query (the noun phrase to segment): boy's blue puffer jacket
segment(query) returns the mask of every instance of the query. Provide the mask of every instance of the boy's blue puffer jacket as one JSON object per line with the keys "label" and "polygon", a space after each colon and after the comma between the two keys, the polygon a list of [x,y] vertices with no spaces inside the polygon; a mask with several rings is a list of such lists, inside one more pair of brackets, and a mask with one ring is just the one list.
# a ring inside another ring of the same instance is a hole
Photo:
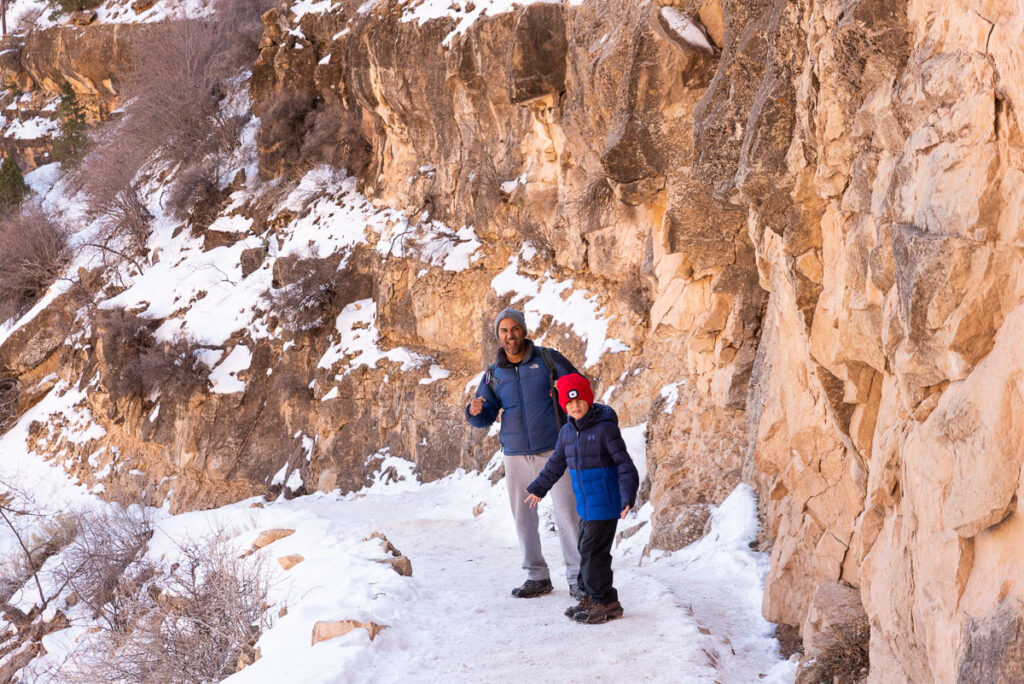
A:
{"label": "boy's blue puffer jacket", "polygon": [[[493,388],[485,380],[480,383],[475,396],[485,398],[485,403],[480,414],[472,416],[465,410],[466,419],[473,427],[487,428],[497,419],[499,411],[503,410],[499,439],[505,455],[533,455],[554,449],[558,436],[558,427],[552,395],[550,373],[540,353],[531,340],[526,340],[527,349],[523,361],[517,364],[510,363],[503,349],[499,348],[493,374]],[[577,371],[563,355],[551,348],[551,358],[555,367],[556,378]]]}
{"label": "boy's blue puffer jacket", "polygon": [[578,422],[570,418],[560,431],[556,448],[542,471],[526,490],[542,498],[569,467],[579,515],[582,520],[603,520],[618,519],[625,505],[634,506],[639,483],[639,475],[627,451],[619,429],[617,415],[611,407],[596,403]]}

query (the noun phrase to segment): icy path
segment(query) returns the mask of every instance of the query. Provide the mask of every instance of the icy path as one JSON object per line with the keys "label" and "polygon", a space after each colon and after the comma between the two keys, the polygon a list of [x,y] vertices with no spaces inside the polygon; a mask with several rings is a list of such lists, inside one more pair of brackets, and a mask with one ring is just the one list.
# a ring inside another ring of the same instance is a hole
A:
{"label": "icy path", "polygon": [[[655,681],[697,683],[793,682],[794,665],[780,660],[768,626],[758,614],[764,558],[749,551],[735,533],[753,517],[753,501],[748,491],[735,495],[721,508],[723,534],[660,560],[640,559],[635,550],[615,550],[616,585],[626,611],[624,618],[600,626],[578,625],[562,614],[570,602],[553,531],[544,535],[545,554],[552,566],[555,593],[527,601],[510,598],[509,591],[524,578],[503,485],[493,487],[481,476],[469,475],[426,485],[393,487],[332,502],[323,501],[317,513],[333,515],[334,524],[360,534],[382,531],[413,564],[412,586],[388,621],[390,626],[350,665],[333,675],[320,671],[319,681],[423,682],[586,681]],[[474,517],[471,508],[480,501],[487,506],[482,516]]]}

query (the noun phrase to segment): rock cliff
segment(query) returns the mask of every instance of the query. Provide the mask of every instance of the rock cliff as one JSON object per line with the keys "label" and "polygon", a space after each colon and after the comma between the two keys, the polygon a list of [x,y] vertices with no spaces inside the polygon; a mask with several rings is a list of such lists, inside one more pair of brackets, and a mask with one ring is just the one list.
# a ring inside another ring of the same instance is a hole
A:
{"label": "rock cliff", "polygon": [[[124,317],[101,310],[83,324],[74,290],[59,298],[0,345],[0,365],[23,411],[60,380],[80,386],[83,408],[104,427],[103,437],[70,442],[57,425],[36,424],[35,439],[88,481],[110,462],[109,490],[136,488],[142,471],[157,502],[168,496],[174,508],[202,507],[256,493],[298,472],[301,491],[357,488],[388,453],[414,461],[427,478],[488,463],[497,441],[467,428],[461,415],[474,380],[494,352],[491,315],[509,302],[528,309],[532,336],[562,350],[590,376],[627,425],[645,424],[653,545],[676,549],[700,536],[708,511],[743,478],[758,490],[771,566],[763,600],[766,618],[799,628],[807,654],[820,653],[839,631],[863,620],[870,626],[871,682],[1009,682],[1020,676],[1024,457],[1024,284],[1021,279],[1024,215],[1023,57],[1024,4],[1016,3],[726,0],[702,2],[586,0],[532,5],[477,18],[471,3],[454,2],[448,16],[420,21],[404,2],[344,2],[323,13],[267,12],[263,42],[248,84],[253,112],[264,122],[257,136],[260,179],[281,196],[249,197],[239,211],[280,249],[244,243],[242,233],[195,229],[208,248],[236,248],[240,281],[278,290],[317,284],[314,273],[335,271],[316,322],[265,337],[241,329],[207,348],[251,353],[243,392],[211,393],[204,381],[155,394],[124,389]],[[381,232],[368,244],[310,258],[285,255],[293,224],[317,215],[314,202],[273,210],[308,167],[300,152],[311,131],[270,124],[288,101],[295,120],[336,122],[335,163],[350,169],[361,193],[404,232]],[[84,93],[116,95],[110,74],[77,63],[54,29],[4,63],[23,87],[68,80]],[[328,320],[372,305],[381,349],[407,349],[448,372],[431,373],[393,358],[356,366],[324,363],[340,332]],[[446,244],[478,244],[468,268],[449,269],[422,248],[394,249],[432,226],[447,226]],[[546,286],[566,302],[552,310],[535,303]],[[271,301],[261,313],[272,329],[286,316]],[[535,294],[504,285],[503,274],[527,279]],[[601,340],[579,322],[579,315],[604,322]],[[166,320],[136,306],[152,331]],[[67,330],[81,331],[77,346],[63,344]]]}

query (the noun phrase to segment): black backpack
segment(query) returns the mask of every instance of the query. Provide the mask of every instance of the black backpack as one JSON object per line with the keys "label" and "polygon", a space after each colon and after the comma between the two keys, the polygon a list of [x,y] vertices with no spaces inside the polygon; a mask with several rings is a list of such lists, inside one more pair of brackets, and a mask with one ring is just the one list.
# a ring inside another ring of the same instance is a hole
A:
{"label": "black backpack", "polygon": [[[538,350],[543,361],[549,372],[550,384],[549,394],[553,402],[557,426],[560,429],[566,420],[566,416],[559,403],[557,395],[557,370],[554,362],[551,356],[551,350],[546,347],[535,345],[535,350]],[[488,366],[484,379],[484,383],[488,385],[497,396],[494,380],[494,371],[497,365],[493,363]]]}

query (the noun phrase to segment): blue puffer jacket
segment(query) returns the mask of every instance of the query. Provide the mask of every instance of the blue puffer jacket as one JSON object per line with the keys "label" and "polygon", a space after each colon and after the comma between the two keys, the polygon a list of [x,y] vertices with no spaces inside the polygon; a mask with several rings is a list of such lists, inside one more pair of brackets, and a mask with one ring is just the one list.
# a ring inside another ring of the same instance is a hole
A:
{"label": "blue puffer jacket", "polygon": [[605,520],[618,519],[625,505],[634,506],[639,483],[639,475],[627,451],[619,429],[617,415],[611,407],[596,403],[579,421],[570,418],[561,430],[555,450],[542,471],[526,490],[541,498],[552,488],[568,467],[572,481],[579,517],[584,520]]}
{"label": "blue puffer jacket", "polygon": [[[551,390],[550,373],[539,351],[530,340],[526,340],[527,349],[523,359],[518,365],[510,363],[503,349],[499,348],[493,374],[493,390],[485,375],[474,396],[485,398],[485,403],[480,414],[471,417],[466,406],[465,415],[467,420],[473,427],[486,428],[493,424],[502,409],[500,441],[504,453],[508,455],[533,455],[554,449],[558,436],[558,425]],[[552,349],[550,353],[557,376],[578,372],[563,355]]]}

